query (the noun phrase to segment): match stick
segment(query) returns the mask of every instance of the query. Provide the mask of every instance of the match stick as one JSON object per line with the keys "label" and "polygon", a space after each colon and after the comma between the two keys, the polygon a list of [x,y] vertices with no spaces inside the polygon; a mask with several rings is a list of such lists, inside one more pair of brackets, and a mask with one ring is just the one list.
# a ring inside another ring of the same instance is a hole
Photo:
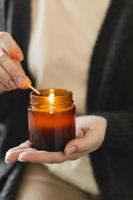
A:
{"label": "match stick", "polygon": [[39,95],[40,95],[40,92],[32,86],[31,85],[29,86],[30,88],[31,89],[36,93]]}

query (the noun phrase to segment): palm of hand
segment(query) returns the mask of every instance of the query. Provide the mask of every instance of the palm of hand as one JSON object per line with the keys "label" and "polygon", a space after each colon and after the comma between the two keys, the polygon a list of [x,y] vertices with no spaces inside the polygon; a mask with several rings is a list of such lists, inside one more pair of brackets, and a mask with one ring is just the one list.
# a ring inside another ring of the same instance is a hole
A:
{"label": "palm of hand", "polygon": [[105,118],[97,116],[80,116],[82,117],[77,117],[76,122],[76,138],[70,141],[66,146],[64,152],[55,152],[39,151],[35,149],[31,148],[28,141],[22,144],[17,147],[10,149],[7,153],[5,159],[6,163],[12,163],[18,161],[24,162],[43,163],[60,163],[65,161],[66,160],[74,160],[80,158],[80,157],[92,152],[99,148],[102,144],[104,140],[106,129],[107,123]]}

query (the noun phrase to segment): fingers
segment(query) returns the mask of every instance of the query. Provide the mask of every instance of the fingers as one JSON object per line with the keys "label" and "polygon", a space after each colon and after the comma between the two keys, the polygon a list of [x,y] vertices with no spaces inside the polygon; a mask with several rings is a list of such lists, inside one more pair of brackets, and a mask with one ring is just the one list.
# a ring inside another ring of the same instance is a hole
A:
{"label": "fingers", "polygon": [[0,91],[6,91],[13,90],[17,88],[24,89],[28,89],[31,84],[31,82],[22,69],[20,63],[24,58],[23,52],[22,51],[10,34],[11,33],[5,32],[0,32]]}
{"label": "fingers", "polygon": [[76,134],[77,138],[73,140],[72,140],[66,145],[65,150],[65,154],[68,160],[71,157],[79,157],[83,154],[87,154],[92,152],[97,149],[102,145],[105,136],[106,128],[107,124],[106,119],[103,118],[98,116],[81,116],[83,117],[78,117],[76,123]]}
{"label": "fingers", "polygon": [[0,32],[0,45],[9,56],[10,57],[17,60],[21,62],[23,60],[24,56],[22,51],[15,41],[10,34],[11,33],[5,32]]}
{"label": "fingers", "polygon": [[30,143],[28,139],[27,141],[19,145],[19,148],[30,148],[30,146],[31,148]]}
{"label": "fingers", "polygon": [[12,163],[18,161],[24,162],[41,163],[60,163],[65,161],[66,159],[66,157],[64,153],[62,152],[55,152],[39,151],[30,147],[28,140],[27,142],[23,143],[20,145],[16,147],[11,149],[6,153],[5,162],[8,163]]}
{"label": "fingers", "polygon": [[83,156],[84,156],[88,153],[84,152],[86,153],[73,153],[67,156],[66,155],[66,160],[76,160],[82,157]]}
{"label": "fingers", "polygon": [[13,81],[7,72],[0,66],[0,83],[1,83],[0,87],[1,91],[7,91],[12,89],[16,89],[17,87],[17,86]]}
{"label": "fingers", "polygon": [[89,153],[92,148],[93,144],[91,143],[87,137],[88,136],[85,136],[81,138],[77,138],[72,140],[66,145],[65,149],[65,153],[67,156],[73,153],[82,153],[87,152]]}
{"label": "fingers", "polygon": [[12,90],[10,88],[5,86],[6,85],[2,85],[4,84],[0,82],[0,93],[3,92]]}
{"label": "fingers", "polygon": [[58,163],[62,162],[66,160],[66,158],[63,152],[50,152],[42,151],[38,151],[32,148],[16,148],[11,150],[6,153],[5,162],[8,163],[12,163],[18,161],[24,162],[41,163]]}
{"label": "fingers", "polygon": [[24,148],[26,149],[22,148],[17,148],[13,150],[7,152],[5,157],[5,161],[8,165],[8,163],[13,163],[17,161],[19,156],[22,152],[31,151],[37,151],[35,149],[29,148]]}
{"label": "fingers", "polygon": [[0,80],[5,86],[10,88],[11,89],[16,89],[16,87],[23,89],[29,88],[29,85],[31,85],[31,82],[27,76],[26,76],[21,67],[18,63],[13,61],[1,48],[0,50]]}
{"label": "fingers", "polygon": [[27,141],[23,143],[16,147],[10,149],[6,152],[8,153],[17,149],[26,149],[31,148],[29,141],[27,139]]}
{"label": "fingers", "polygon": [[81,132],[85,130],[79,129],[79,132],[80,134],[77,133],[77,135],[80,135],[80,137],[76,137],[78,138],[72,140],[66,145],[65,150],[66,151],[64,151],[67,158],[67,159],[71,159],[71,157],[79,157],[86,154],[90,153],[96,149],[97,147],[97,140],[95,136],[96,135],[93,135],[91,131],[86,133],[86,134]]}
{"label": "fingers", "polygon": [[22,162],[40,163],[52,163],[50,164],[56,163],[60,163],[65,161],[66,159],[66,158],[63,152],[55,152],[39,151],[26,151],[28,152],[24,152],[19,155],[18,160]]}
{"label": "fingers", "polygon": [[7,163],[11,163],[16,162],[20,153],[26,150],[26,151],[29,150],[34,150],[30,147],[29,142],[30,141],[25,141],[27,142],[23,143],[16,147],[9,149],[6,154],[5,158],[5,162]]}

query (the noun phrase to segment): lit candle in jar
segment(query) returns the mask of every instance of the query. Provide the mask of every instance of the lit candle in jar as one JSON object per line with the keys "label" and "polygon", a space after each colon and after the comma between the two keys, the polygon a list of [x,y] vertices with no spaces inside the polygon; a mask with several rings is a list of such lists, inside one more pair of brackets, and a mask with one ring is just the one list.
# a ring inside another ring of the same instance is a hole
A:
{"label": "lit candle in jar", "polygon": [[56,151],[63,151],[66,144],[71,140],[75,138],[75,106],[73,102],[72,92],[66,90],[60,89],[46,89],[40,91],[40,95],[38,95],[33,92],[31,93],[30,98],[30,105],[28,109],[29,131],[29,140],[32,147],[35,148],[39,150]]}

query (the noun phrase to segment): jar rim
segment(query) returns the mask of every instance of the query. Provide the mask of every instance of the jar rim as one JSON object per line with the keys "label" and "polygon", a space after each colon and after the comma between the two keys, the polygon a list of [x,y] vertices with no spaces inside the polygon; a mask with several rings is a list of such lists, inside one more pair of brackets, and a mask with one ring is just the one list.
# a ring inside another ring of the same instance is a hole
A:
{"label": "jar rim", "polygon": [[72,95],[72,92],[69,90],[64,89],[60,89],[50,88],[51,89],[47,88],[46,89],[38,90],[40,93],[41,94],[38,94],[33,91],[30,93],[32,96],[39,98],[47,98],[48,97],[50,93],[54,93],[55,95],[55,99],[57,97],[61,97],[68,96]]}
{"label": "jar rim", "polygon": [[52,93],[54,93],[55,94],[54,99],[54,106],[58,105],[67,104],[72,104],[73,102],[73,94],[70,90],[62,89],[58,89],[53,88],[49,89],[45,89],[41,90],[38,91],[42,94],[39,95],[34,92],[31,92],[30,95],[30,104],[38,105],[36,104],[45,105],[50,105],[49,99],[49,95]]}

